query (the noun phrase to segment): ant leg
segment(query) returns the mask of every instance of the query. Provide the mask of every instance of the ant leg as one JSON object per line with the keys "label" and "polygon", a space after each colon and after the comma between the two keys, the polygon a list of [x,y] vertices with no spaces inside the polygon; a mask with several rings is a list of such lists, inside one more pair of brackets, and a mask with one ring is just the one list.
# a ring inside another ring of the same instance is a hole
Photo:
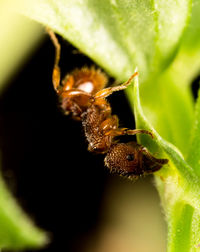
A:
{"label": "ant leg", "polygon": [[70,98],[74,98],[80,96],[82,96],[82,99],[87,99],[89,102],[89,100],[91,97],[92,96],[88,93],[84,91],[77,89],[69,89],[71,90],[64,91],[61,93],[61,97],[64,98],[68,97]]}
{"label": "ant leg", "polygon": [[117,136],[128,135],[143,134],[147,134],[151,136],[153,138],[154,138],[153,134],[149,131],[140,129],[131,130],[126,128],[119,128],[117,129],[112,129],[105,133],[105,135],[112,136]]}
{"label": "ant leg", "polygon": [[53,71],[52,76],[52,80],[54,88],[57,93],[59,93],[60,81],[60,69],[58,65],[59,63],[60,58],[60,54],[61,48],[57,38],[55,34],[52,30],[47,27],[46,30],[50,37],[50,38],[52,41],[56,51],[55,52],[55,59]]}
{"label": "ant leg", "polygon": [[125,89],[130,85],[133,78],[138,75],[138,72],[135,72],[126,82],[118,86],[114,87],[109,87],[101,90],[94,95],[94,99],[105,98],[110,95],[114,92],[119,91]]}
{"label": "ant leg", "polygon": [[103,132],[109,131],[109,130],[118,128],[118,117],[115,115],[113,115],[113,116],[109,118],[102,122],[100,126],[100,130],[105,131]]}
{"label": "ant leg", "polygon": [[70,90],[64,91],[60,93],[59,98],[60,96],[61,107],[67,116],[70,113],[72,113],[73,118],[76,119],[81,120],[82,113],[83,113],[85,109],[89,106],[90,102],[91,95],[88,93],[81,90],[76,89],[72,89]]}
{"label": "ant leg", "polygon": [[155,163],[163,165],[168,163],[168,159],[158,159],[153,156],[145,147],[141,146],[139,149],[140,152],[146,155],[149,159]]}
{"label": "ant leg", "polygon": [[73,75],[71,75],[67,74],[63,80],[62,83],[62,91],[66,91],[72,89],[74,85],[74,81],[75,83]]}

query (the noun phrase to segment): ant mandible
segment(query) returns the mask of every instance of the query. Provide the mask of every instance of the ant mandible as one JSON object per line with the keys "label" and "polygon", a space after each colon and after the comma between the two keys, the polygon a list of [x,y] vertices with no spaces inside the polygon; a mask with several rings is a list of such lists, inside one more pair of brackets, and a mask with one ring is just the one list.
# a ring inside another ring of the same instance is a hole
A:
{"label": "ant mandible", "polygon": [[88,150],[106,155],[104,160],[107,167],[113,172],[136,179],[138,176],[154,172],[160,169],[169,160],[155,158],[146,148],[136,142],[118,143],[114,138],[118,136],[129,135],[134,135],[139,133],[148,134],[153,138],[152,133],[146,130],[138,129],[119,128],[118,123],[118,117],[111,114],[111,107],[106,98],[114,92],[126,89],[133,79],[138,73],[136,72],[124,83],[118,86],[105,88],[108,81],[106,75],[99,70],[93,67],[74,70],[71,74],[67,74],[60,84],[60,70],[59,66],[60,54],[61,49],[58,40],[53,31],[46,29],[55,47],[55,60],[52,77],[53,86],[59,97],[62,108],[65,114],[71,114],[74,119],[81,120],[88,143]]}

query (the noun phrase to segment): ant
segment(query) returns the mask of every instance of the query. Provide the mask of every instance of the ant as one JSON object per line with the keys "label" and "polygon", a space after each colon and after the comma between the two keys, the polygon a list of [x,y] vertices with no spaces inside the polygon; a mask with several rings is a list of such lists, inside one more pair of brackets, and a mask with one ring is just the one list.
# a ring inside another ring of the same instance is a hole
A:
{"label": "ant", "polygon": [[126,135],[134,135],[139,133],[148,134],[153,138],[152,133],[146,130],[138,129],[119,128],[118,123],[118,118],[116,115],[112,115],[111,107],[106,98],[114,92],[125,89],[130,85],[133,78],[139,74],[136,72],[124,83],[118,86],[105,88],[108,81],[106,75],[100,70],[93,67],[87,69],[86,67],[72,71],[71,74],[67,74],[60,85],[60,70],[59,66],[60,54],[61,49],[58,40],[53,31],[46,29],[55,47],[55,59],[52,77],[53,86],[59,97],[62,108],[65,114],[71,114],[74,119],[81,120],[88,143],[88,151],[99,153],[107,155],[104,160],[106,166],[113,172],[132,178],[136,178],[142,175],[157,171],[169,161],[166,159],[157,159],[144,147],[136,142],[118,143],[114,137]]}

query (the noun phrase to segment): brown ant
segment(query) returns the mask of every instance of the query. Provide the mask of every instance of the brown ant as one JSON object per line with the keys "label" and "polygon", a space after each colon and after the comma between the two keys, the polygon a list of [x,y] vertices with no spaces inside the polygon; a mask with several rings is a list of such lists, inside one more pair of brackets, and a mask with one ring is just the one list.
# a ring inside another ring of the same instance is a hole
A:
{"label": "brown ant", "polygon": [[71,114],[73,118],[81,120],[88,143],[89,142],[88,151],[106,154],[105,161],[105,165],[113,172],[130,177],[136,177],[159,170],[162,166],[169,161],[166,159],[157,159],[144,147],[135,142],[123,143],[118,143],[115,139],[116,136],[131,135],[142,133],[147,134],[153,137],[152,133],[146,130],[138,129],[133,130],[126,128],[118,128],[118,117],[111,114],[111,107],[106,98],[114,92],[126,89],[133,79],[139,73],[135,72],[125,83],[115,87],[105,87],[108,81],[106,75],[93,67],[76,70],[66,76],[60,85],[60,69],[58,65],[60,58],[60,45],[54,33],[48,29],[47,32],[48,32],[56,50],[52,79],[54,88],[60,98],[61,106],[65,114]]}

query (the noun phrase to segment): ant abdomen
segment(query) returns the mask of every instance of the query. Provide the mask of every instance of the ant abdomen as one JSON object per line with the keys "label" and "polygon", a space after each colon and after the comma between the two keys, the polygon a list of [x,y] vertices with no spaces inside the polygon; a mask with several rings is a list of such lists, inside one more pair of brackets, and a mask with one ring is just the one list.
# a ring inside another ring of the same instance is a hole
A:
{"label": "ant abdomen", "polygon": [[99,69],[97,69],[93,66],[89,67],[83,67],[80,69],[76,69],[69,74],[68,73],[62,82],[64,86],[68,81],[71,82],[71,88],[75,88],[79,90],[81,90],[88,93],[92,95],[94,94],[105,87],[108,81],[107,76]]}
{"label": "ant abdomen", "polygon": [[68,73],[62,81],[62,85],[59,90],[61,107],[65,114],[72,114],[72,118],[73,117],[77,119],[80,119],[81,114],[89,107],[90,103],[91,96],[100,90],[104,88],[107,83],[107,78],[105,74],[101,70],[94,67],[83,67],[80,69],[76,69],[69,74]]}

